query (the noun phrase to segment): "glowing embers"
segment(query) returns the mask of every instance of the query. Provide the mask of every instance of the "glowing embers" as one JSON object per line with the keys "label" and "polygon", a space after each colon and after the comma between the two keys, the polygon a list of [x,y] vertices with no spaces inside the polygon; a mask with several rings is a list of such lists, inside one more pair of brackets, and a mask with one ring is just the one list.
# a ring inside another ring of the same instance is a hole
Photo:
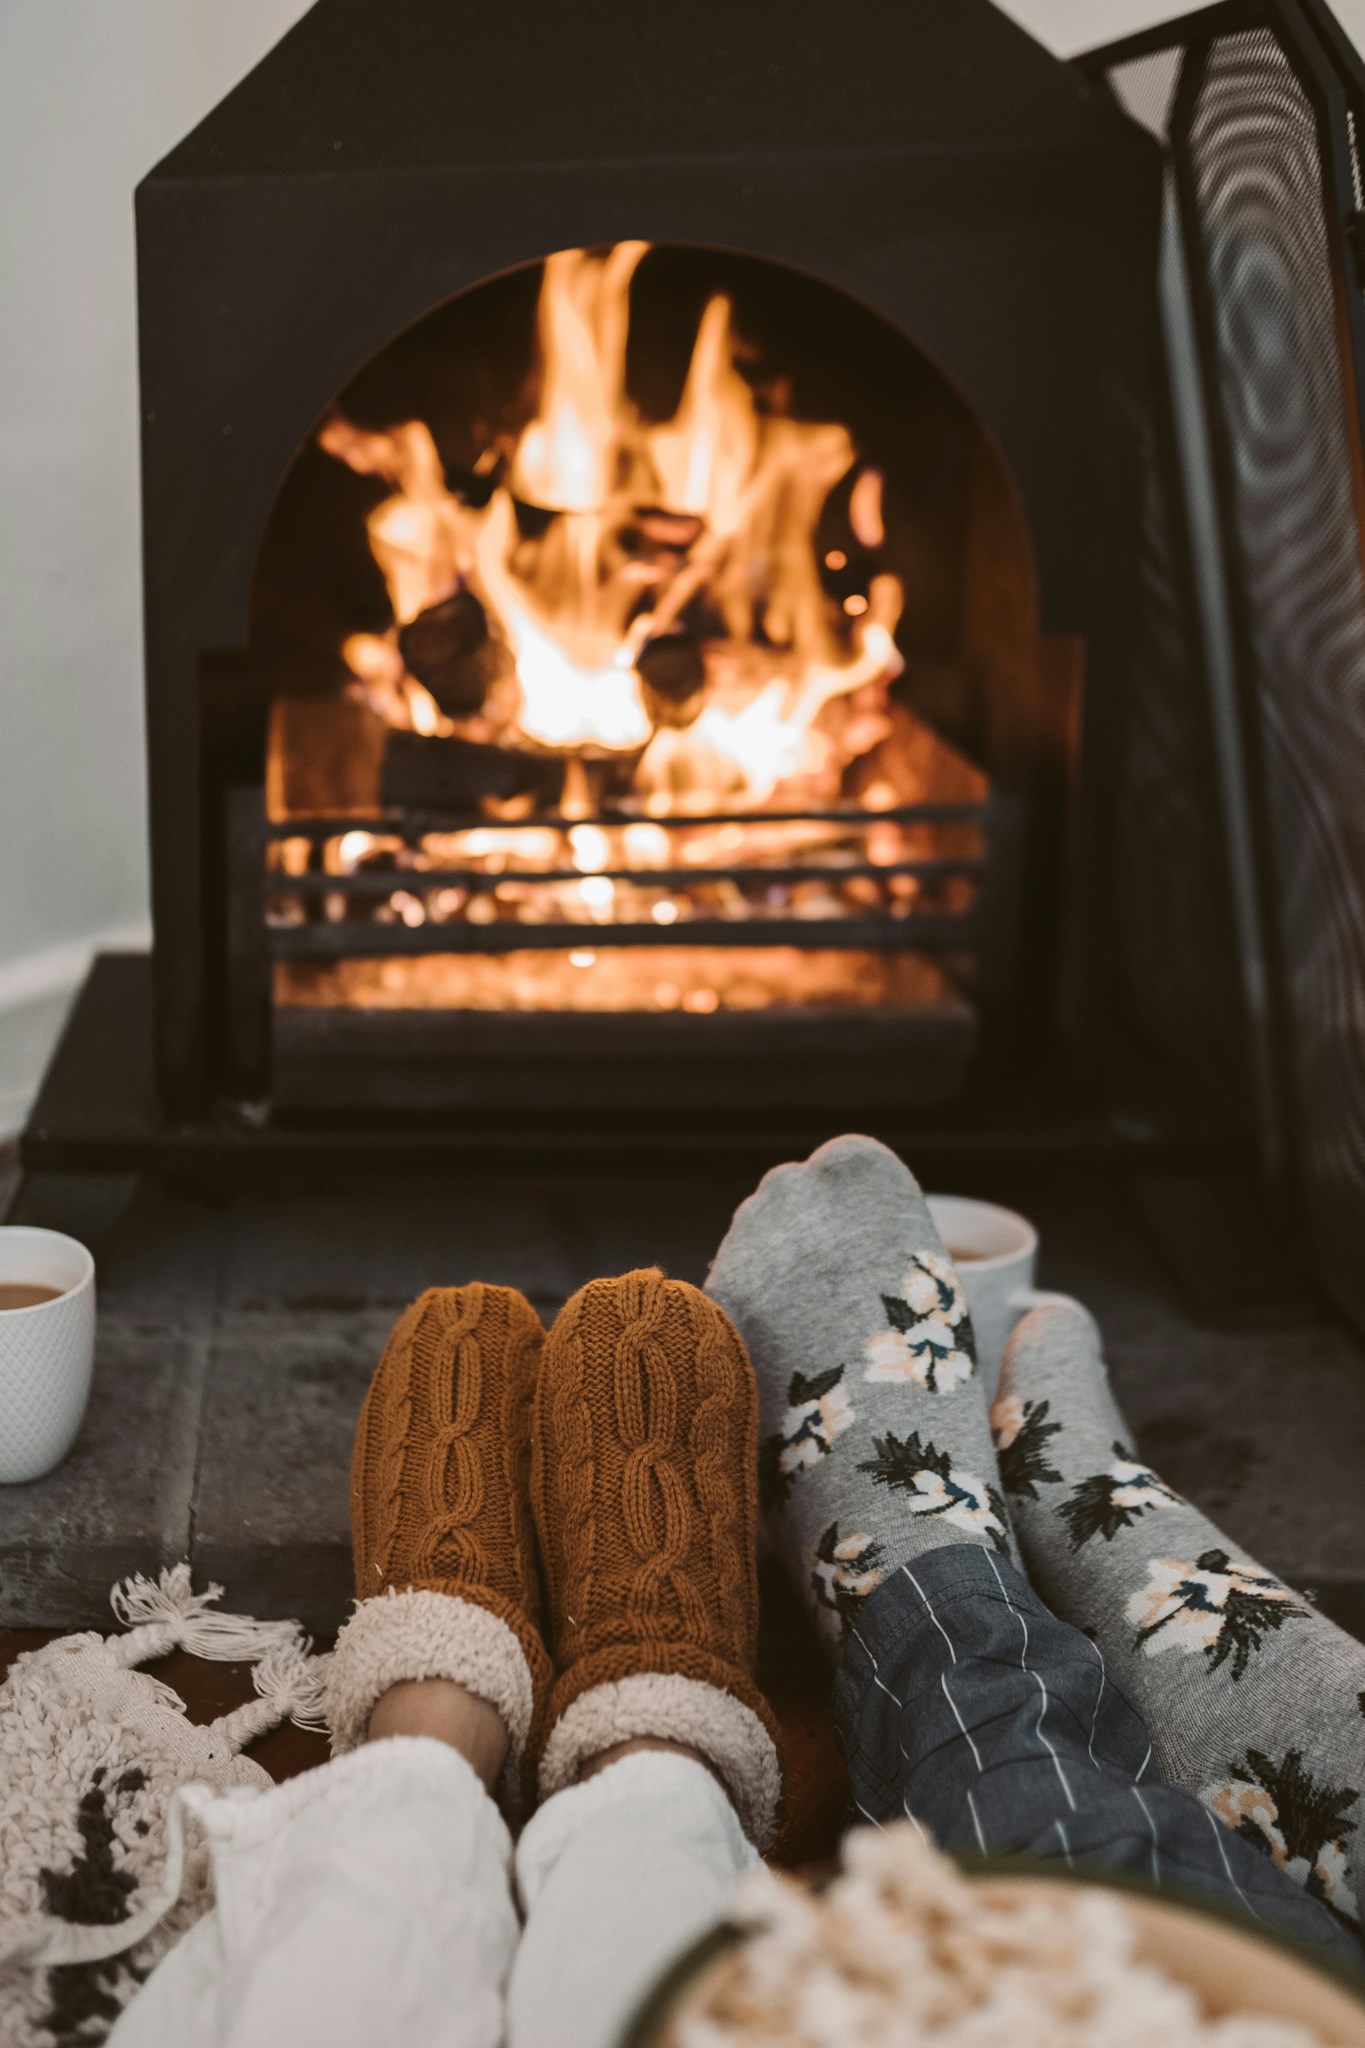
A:
{"label": "glowing embers", "polygon": [[946,1007],[968,1014],[952,978],[939,963],[917,955],[788,948],[739,948],[722,953],[678,946],[647,952],[628,949],[517,952],[503,955],[431,954],[413,958],[277,961],[274,972],[274,1000],[285,1008],[420,1011],[642,1013],[694,1016],[781,1011],[890,1009],[907,1017]]}

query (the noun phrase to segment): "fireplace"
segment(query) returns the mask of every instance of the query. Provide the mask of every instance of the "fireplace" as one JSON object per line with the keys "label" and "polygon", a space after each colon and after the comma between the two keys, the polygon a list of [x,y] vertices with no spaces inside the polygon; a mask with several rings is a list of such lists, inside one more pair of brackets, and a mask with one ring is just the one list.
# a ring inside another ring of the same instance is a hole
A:
{"label": "fireplace", "polygon": [[[1056,62],[984,0],[656,12],[601,0],[539,24],[431,0],[322,0],[138,190],[148,730],[155,958],[98,961],[24,1139],[32,1166],[275,1162],[736,1146],[769,1156],[853,1122],[913,1147],[919,1165],[1003,1154],[1255,1162],[1316,1233],[1344,1297],[1359,1213],[1360,877],[1341,853],[1365,815],[1352,722],[1360,531],[1359,63],[1320,9],[1283,0],[1215,8],[1076,66]],[[1331,617],[1327,660],[1307,623]]]}
{"label": "fireplace", "polygon": [[497,10],[323,0],[138,191],[158,1098],[173,1123],[397,1119],[771,1118],[790,1112],[968,1118],[1056,1058],[1099,986],[1108,760],[1129,632],[1161,185],[1160,152],[1108,96],[985,5],[723,10],[646,21],[614,1],[548,21],[531,42]]}

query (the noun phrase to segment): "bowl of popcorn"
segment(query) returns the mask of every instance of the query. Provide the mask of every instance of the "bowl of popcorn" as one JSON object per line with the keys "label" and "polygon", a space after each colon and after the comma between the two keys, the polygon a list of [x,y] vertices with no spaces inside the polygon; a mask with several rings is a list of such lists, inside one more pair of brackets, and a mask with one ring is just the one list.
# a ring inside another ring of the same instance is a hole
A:
{"label": "bowl of popcorn", "polygon": [[627,2037],[631,2048],[928,2048],[1182,2048],[1365,2048],[1365,1984],[1293,1942],[1262,1934],[1219,1910],[1141,1890],[1124,1880],[1084,1879],[1051,1867],[969,1873],[933,1848],[913,1823],[850,1834],[839,1870],[827,1884],[808,1885],[759,1865],[741,1881],[728,1924],[689,1950],[650,1997]]}

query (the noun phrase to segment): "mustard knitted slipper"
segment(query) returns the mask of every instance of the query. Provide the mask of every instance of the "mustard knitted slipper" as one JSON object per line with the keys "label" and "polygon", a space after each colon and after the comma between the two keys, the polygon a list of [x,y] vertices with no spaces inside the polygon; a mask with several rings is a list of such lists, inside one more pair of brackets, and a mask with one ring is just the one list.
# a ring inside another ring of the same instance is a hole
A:
{"label": "mustard knitted slipper", "polygon": [[649,1735],[694,1747],[707,1759],[728,1788],[747,1833],[762,1848],[772,1840],[781,1786],[774,1718],[753,1677],[757,1627],[756,1518],[757,1393],[744,1345],[722,1311],[694,1288],[652,1269],[591,1283],[570,1300],[555,1322],[542,1355],[532,1426],[532,1502],[547,1588],[556,1683],[534,1743],[542,1798],[573,1782],[583,1762],[624,1740]]}
{"label": "mustard knitted slipper", "polygon": [[390,1337],[362,1407],[351,1460],[351,1516],[358,1606],[338,1637],[327,1707],[335,1754],[363,1742],[371,1711],[382,1693],[399,1681],[446,1676],[496,1707],[511,1737],[501,1794],[511,1811],[520,1805],[520,1775],[530,1730],[549,1686],[550,1665],[539,1627],[539,1594],[528,1500],[530,1407],[544,1331],[530,1304],[515,1290],[478,1284],[427,1291],[403,1313]]}

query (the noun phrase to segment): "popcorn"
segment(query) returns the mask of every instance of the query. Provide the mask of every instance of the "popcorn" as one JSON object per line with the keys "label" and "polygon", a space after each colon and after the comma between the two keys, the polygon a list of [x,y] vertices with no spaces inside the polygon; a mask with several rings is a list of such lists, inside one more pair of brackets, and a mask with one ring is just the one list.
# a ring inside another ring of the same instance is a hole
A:
{"label": "popcorn", "polygon": [[1120,1899],[1104,1890],[1040,1884],[1006,1897],[985,1890],[931,1846],[922,1829],[909,1822],[852,1833],[845,1845],[842,1870],[822,1893],[759,1865],[739,1883],[730,1917],[747,1934],[744,1946],[688,1989],[664,2037],[669,2048],[779,2048],[1084,2048],[1260,2048],[1322,2048],[1315,2034],[1295,2024],[1250,2013],[1206,2019],[1192,1993],[1153,1964],[1135,1959],[1136,1927]]}

